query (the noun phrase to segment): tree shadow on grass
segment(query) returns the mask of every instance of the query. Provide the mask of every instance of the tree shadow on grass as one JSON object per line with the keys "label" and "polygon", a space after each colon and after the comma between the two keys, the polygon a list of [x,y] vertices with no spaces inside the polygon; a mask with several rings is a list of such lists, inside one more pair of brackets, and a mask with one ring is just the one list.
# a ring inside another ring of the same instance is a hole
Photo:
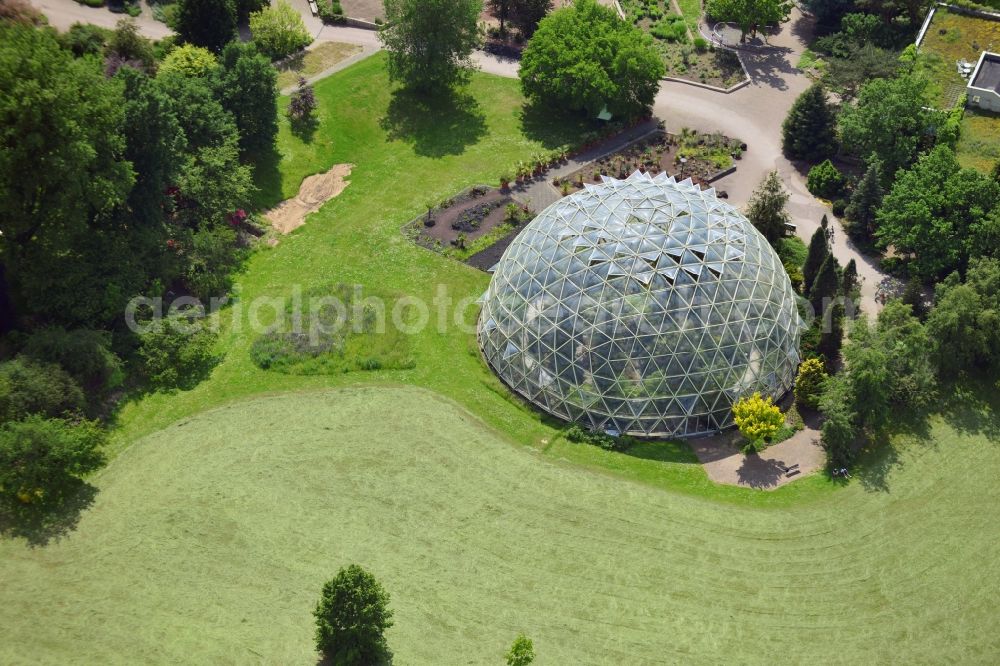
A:
{"label": "tree shadow on grass", "polygon": [[270,208],[283,200],[281,174],[279,168],[281,157],[277,150],[273,147],[252,155],[249,160],[253,167],[253,181],[256,191],[253,195],[252,204],[254,208]]}
{"label": "tree shadow on grass", "polygon": [[641,459],[668,463],[699,464],[699,460],[688,445],[681,441],[667,440],[665,441],[640,441],[628,448],[624,453],[629,456]]}
{"label": "tree shadow on grass", "polygon": [[537,103],[526,103],[518,113],[521,132],[529,139],[537,142],[547,149],[554,149],[577,144],[584,133],[599,129],[600,123],[595,119],[588,119],[582,114],[553,108]]}
{"label": "tree shadow on grass", "polygon": [[312,143],[316,130],[320,124],[314,114],[308,117],[300,120],[290,120],[290,130],[293,135],[304,143],[308,144]]}
{"label": "tree shadow on grass", "polygon": [[45,546],[53,540],[59,540],[76,529],[82,512],[91,506],[98,492],[97,488],[83,481],[78,481],[76,486],[67,490],[59,500],[42,504],[30,504],[0,505],[0,537],[24,539],[31,546]]}
{"label": "tree shadow on grass", "polygon": [[434,158],[464,153],[467,147],[476,144],[487,133],[486,117],[475,98],[466,91],[454,90],[433,96],[419,94],[406,88],[401,88],[394,91],[385,115],[380,120],[380,125],[387,134],[389,140],[398,140],[411,144],[417,155]]}
{"label": "tree shadow on grass", "polygon": [[983,435],[992,443],[1000,443],[1000,399],[994,386],[992,378],[977,378],[967,380],[961,384],[942,386],[941,394],[947,396],[943,411],[944,418],[955,430],[964,435]]}

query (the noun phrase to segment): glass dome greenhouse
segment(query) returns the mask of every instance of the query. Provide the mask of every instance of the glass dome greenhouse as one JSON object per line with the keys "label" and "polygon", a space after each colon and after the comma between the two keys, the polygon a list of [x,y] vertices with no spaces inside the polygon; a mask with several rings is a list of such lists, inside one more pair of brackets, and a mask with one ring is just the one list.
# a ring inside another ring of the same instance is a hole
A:
{"label": "glass dome greenhouse", "polygon": [[796,298],[781,261],[766,239],[733,207],[690,182],[636,172],[625,180],[607,178],[549,206],[517,236],[494,269],[478,323],[478,339],[486,360],[505,383],[540,408],[563,419],[614,434],[666,437],[687,437],[717,432],[733,425],[731,407],[740,396],[757,391],[778,399],[790,389],[799,360],[798,347],[803,324],[797,312]]}

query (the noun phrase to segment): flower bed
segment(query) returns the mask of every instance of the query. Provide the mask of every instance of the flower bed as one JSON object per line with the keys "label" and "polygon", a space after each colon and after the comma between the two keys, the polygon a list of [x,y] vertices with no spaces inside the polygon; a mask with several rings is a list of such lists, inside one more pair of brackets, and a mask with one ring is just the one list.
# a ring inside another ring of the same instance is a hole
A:
{"label": "flower bed", "polygon": [[602,176],[624,178],[637,170],[655,174],[664,171],[680,179],[691,178],[695,183],[706,185],[717,178],[740,158],[747,145],[741,141],[727,137],[719,133],[703,134],[684,129],[679,136],[660,131],[630,144],[617,152],[606,156],[576,171],[565,178],[553,180],[553,184],[565,195],[581,189],[587,182],[600,182]]}
{"label": "flower bed", "polygon": [[506,188],[498,189],[480,185],[438,204],[428,204],[426,213],[414,219],[404,227],[404,233],[419,245],[453,258],[463,261],[487,248],[517,230],[532,217],[532,212],[522,205],[515,202]]}

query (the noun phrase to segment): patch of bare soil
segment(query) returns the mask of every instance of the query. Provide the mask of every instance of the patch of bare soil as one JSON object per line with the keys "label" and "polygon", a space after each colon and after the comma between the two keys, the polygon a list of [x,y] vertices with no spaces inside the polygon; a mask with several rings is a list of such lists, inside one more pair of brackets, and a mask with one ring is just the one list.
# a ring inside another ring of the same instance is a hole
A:
{"label": "patch of bare soil", "polygon": [[279,233],[286,234],[304,224],[306,216],[317,211],[329,200],[339,195],[350,183],[345,179],[350,175],[353,164],[339,164],[334,166],[327,172],[310,176],[304,179],[296,196],[281,203],[263,214],[264,216]]}

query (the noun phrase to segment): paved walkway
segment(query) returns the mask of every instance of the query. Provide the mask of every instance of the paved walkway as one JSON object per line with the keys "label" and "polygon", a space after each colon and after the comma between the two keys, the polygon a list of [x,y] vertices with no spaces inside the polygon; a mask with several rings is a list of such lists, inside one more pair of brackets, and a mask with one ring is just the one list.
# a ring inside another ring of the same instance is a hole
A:
{"label": "paved walkway", "polygon": [[690,445],[711,480],[717,483],[736,485],[765,490],[772,490],[821,469],[825,464],[825,454],[820,442],[819,432],[814,429],[807,427],[786,440],[767,448],[760,454],[744,455],[733,443],[741,436],[736,432],[690,441]]}

